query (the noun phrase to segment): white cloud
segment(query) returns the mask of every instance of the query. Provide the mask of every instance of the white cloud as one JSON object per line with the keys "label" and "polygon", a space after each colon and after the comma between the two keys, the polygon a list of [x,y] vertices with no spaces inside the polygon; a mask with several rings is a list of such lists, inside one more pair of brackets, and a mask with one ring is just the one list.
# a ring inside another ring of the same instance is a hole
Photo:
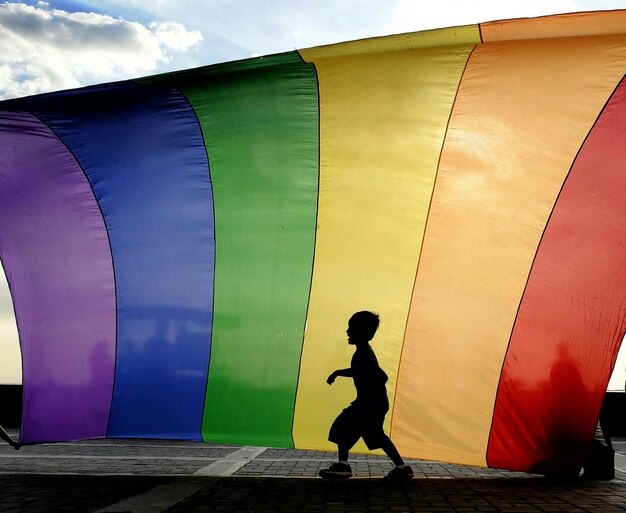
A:
{"label": "white cloud", "polygon": [[385,30],[391,33],[399,33],[420,30],[472,24],[498,20],[526,17],[532,17],[558,13],[574,12],[585,8],[585,2],[577,2],[570,0],[552,0],[548,3],[544,0],[509,0],[505,2],[498,0],[475,0],[471,2],[464,0],[440,0],[434,3],[426,2],[416,2],[412,0],[396,0],[393,15],[385,25]]}
{"label": "white cloud", "polygon": [[188,32],[182,24],[174,21],[166,22],[153,22],[148,25],[149,29],[160,42],[160,44],[164,45],[172,50],[179,51],[185,51],[189,48],[199,43],[203,39],[199,31]]}
{"label": "white cloud", "polygon": [[315,0],[194,0],[150,0],[82,0],[81,4],[110,12],[125,13],[128,18],[157,20],[176,19],[190,29],[201,30],[205,37],[198,54],[177,60],[179,67],[189,67],[244,58],[254,55],[263,55],[369,37],[470,24],[508,18],[535,16],[561,12],[616,8],[623,7],[623,0],[452,0],[439,0],[428,2],[413,0]]}
{"label": "white cloud", "polygon": [[179,0],[152,0],[148,2],[141,0],[82,0],[86,4],[99,8],[106,8],[118,13],[121,9],[133,16],[157,20],[176,19],[192,29],[201,30],[206,37],[201,48],[202,58],[188,64],[192,66],[245,58],[255,55],[264,55],[383,34],[382,23],[391,13],[395,1],[365,0],[317,0],[313,2],[306,0]]}
{"label": "white cloud", "polygon": [[129,78],[150,73],[169,62],[176,53],[185,52],[197,46],[203,40],[200,32],[187,30],[183,25],[175,21],[153,22],[146,25],[96,13],[79,12],[71,13],[57,9],[50,9],[46,2],[39,2],[36,7],[18,3],[0,3],[0,98],[16,97],[45,91],[69,88],[92,83]]}

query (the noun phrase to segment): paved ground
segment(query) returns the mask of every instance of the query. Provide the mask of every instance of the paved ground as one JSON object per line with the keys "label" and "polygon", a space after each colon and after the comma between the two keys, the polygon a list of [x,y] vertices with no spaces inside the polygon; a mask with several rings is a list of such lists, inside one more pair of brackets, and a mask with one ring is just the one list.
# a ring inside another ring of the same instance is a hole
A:
{"label": "paved ground", "polygon": [[626,511],[626,440],[616,441],[616,480],[609,482],[560,482],[527,474],[411,460],[417,479],[401,485],[387,485],[380,479],[392,467],[385,458],[370,456],[355,456],[351,462],[355,479],[335,484],[317,478],[318,471],[336,459],[335,453],[242,447],[171,441],[98,440],[73,443],[45,444],[15,450],[0,444],[0,512],[100,512],[104,513],[213,512],[261,513],[280,512],[325,512],[329,513],[386,512],[595,512],[603,513]]}

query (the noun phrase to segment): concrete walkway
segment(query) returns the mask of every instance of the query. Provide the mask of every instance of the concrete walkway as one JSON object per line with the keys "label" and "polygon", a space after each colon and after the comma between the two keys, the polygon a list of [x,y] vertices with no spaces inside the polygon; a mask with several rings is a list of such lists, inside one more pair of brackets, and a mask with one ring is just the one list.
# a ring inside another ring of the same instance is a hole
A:
{"label": "concrete walkway", "polygon": [[350,462],[356,478],[335,484],[317,478],[318,470],[326,467],[336,459],[335,453],[233,446],[171,441],[117,440],[95,440],[72,443],[42,444],[15,451],[5,444],[0,447],[0,512],[160,512],[208,512],[217,511],[246,513],[295,512],[517,512],[601,512],[626,511],[626,441],[616,441],[616,480],[609,482],[561,482],[527,474],[423,461],[411,461],[416,477],[413,481],[399,485],[387,485],[380,479],[392,466],[385,457],[355,455]]}

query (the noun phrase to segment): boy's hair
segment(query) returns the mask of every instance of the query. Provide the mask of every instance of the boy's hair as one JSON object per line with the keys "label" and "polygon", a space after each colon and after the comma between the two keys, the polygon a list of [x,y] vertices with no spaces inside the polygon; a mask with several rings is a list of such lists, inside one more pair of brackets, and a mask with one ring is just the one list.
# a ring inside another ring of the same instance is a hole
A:
{"label": "boy's hair", "polygon": [[378,314],[370,311],[359,311],[352,315],[349,321],[367,341],[371,340],[374,336],[379,326],[380,322]]}

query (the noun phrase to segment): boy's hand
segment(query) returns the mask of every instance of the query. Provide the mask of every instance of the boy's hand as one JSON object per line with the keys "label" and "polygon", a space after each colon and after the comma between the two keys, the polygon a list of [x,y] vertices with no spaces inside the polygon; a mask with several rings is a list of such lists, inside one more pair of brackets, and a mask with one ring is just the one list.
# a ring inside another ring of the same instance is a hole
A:
{"label": "boy's hand", "polygon": [[336,374],[334,371],[332,374],[331,373],[327,379],[327,383],[330,385],[332,385],[334,382],[336,378]]}

